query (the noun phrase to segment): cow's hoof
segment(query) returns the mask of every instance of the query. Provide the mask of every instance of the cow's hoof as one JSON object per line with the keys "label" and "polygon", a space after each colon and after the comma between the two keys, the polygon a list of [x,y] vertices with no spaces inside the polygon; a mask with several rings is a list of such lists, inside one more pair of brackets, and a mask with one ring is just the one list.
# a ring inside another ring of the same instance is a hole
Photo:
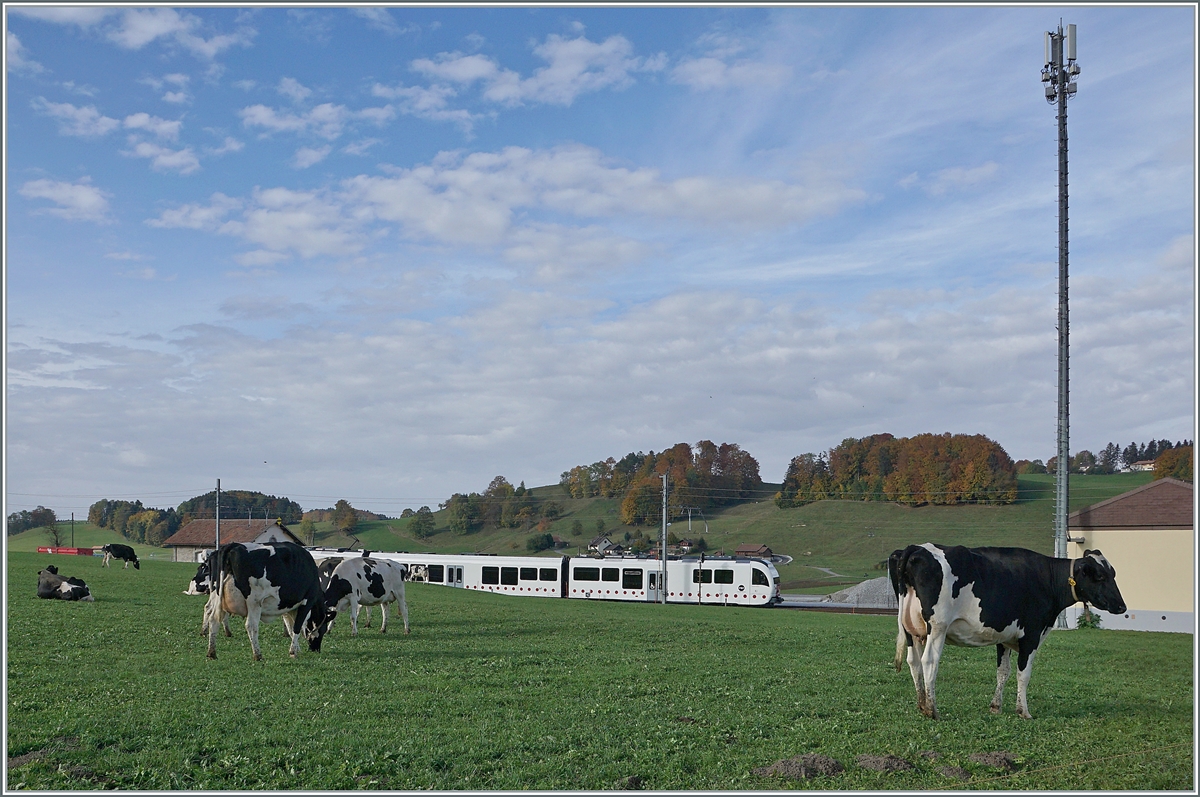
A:
{"label": "cow's hoof", "polygon": [[261,661],[263,657],[261,653],[254,653],[253,656],[253,660],[256,661]]}
{"label": "cow's hoof", "polygon": [[217,658],[216,653],[212,651],[209,651],[206,656],[206,658],[214,660]]}
{"label": "cow's hoof", "polygon": [[997,715],[1002,714],[1002,708],[997,705],[991,705],[989,708],[990,713]]}
{"label": "cow's hoof", "polygon": [[1023,719],[1029,720],[1033,719],[1031,715],[1027,712],[1019,712],[1019,716]]}
{"label": "cow's hoof", "polygon": [[406,628],[404,633],[407,635],[410,634],[410,630],[407,628]]}

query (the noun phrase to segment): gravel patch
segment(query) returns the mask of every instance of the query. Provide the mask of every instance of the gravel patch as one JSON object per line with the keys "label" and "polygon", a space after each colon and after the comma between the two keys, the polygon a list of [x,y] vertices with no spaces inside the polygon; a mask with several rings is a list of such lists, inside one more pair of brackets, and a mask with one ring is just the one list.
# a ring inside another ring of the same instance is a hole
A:
{"label": "gravel patch", "polygon": [[753,769],[751,773],[761,776],[779,776],[798,780],[814,778],[821,775],[830,776],[840,774],[845,771],[843,766],[834,759],[818,754],[805,754],[781,760],[770,766]]}
{"label": "gravel patch", "polygon": [[955,766],[948,766],[940,769],[939,772],[944,776],[950,778],[954,778],[965,781],[970,779],[971,775],[968,771],[961,767]]}
{"label": "gravel patch", "polygon": [[914,769],[913,765],[908,761],[893,755],[887,755],[879,756],[864,754],[858,756],[856,761],[860,767],[881,772],[894,772]]}
{"label": "gravel patch", "polygon": [[825,596],[822,601],[852,605],[871,608],[896,608],[897,600],[888,576],[868,580],[843,590]]}
{"label": "gravel patch", "polygon": [[995,751],[988,753],[976,753],[969,756],[970,761],[994,768],[1003,769],[1007,771],[1012,771],[1016,768],[1014,756],[1006,751]]}

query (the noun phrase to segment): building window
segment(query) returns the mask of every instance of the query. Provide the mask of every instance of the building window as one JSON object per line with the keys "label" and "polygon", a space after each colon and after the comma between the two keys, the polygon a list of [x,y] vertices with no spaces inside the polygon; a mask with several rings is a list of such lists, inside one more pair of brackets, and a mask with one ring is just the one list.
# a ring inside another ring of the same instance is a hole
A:
{"label": "building window", "polygon": [[484,566],[482,569],[482,583],[485,585],[496,585],[500,583],[499,578],[499,568],[495,566]]}
{"label": "building window", "polygon": [[643,570],[634,568],[635,569],[623,569],[622,574],[622,589],[629,590],[641,590],[643,587]]}

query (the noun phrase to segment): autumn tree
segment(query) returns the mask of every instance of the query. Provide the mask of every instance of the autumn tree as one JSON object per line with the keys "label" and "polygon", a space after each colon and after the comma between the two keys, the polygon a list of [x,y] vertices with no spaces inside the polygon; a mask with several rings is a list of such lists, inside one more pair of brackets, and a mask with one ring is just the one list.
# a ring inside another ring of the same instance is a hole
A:
{"label": "autumn tree", "polygon": [[411,534],[420,539],[425,539],[432,535],[435,525],[435,521],[431,509],[427,506],[423,506],[413,514],[412,513],[408,528]]}
{"label": "autumn tree", "polygon": [[356,511],[346,499],[339,499],[334,506],[333,517],[334,526],[339,532],[352,536],[357,527],[358,521],[358,515]]}
{"label": "autumn tree", "polygon": [[1177,447],[1173,447],[1159,456],[1155,461],[1154,472],[1154,480],[1169,477],[1193,482],[1193,470],[1194,466],[1192,445],[1183,445]]}

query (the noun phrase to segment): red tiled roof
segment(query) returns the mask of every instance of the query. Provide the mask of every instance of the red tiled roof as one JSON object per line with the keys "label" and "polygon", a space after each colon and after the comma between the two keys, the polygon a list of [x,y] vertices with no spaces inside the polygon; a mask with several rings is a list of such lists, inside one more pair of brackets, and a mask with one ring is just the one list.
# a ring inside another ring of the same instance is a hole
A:
{"label": "red tiled roof", "polygon": [[[215,531],[216,521],[212,519],[199,519],[190,522],[182,527],[173,535],[162,543],[163,547],[184,546],[213,546],[215,542]],[[276,521],[236,519],[231,518],[220,520],[221,543],[236,542],[252,542],[264,532],[276,525]],[[298,545],[303,543],[285,527],[280,526]]]}
{"label": "red tiled roof", "polygon": [[1163,478],[1069,514],[1068,523],[1069,528],[1194,528],[1193,503],[1193,484],[1172,478]]}

